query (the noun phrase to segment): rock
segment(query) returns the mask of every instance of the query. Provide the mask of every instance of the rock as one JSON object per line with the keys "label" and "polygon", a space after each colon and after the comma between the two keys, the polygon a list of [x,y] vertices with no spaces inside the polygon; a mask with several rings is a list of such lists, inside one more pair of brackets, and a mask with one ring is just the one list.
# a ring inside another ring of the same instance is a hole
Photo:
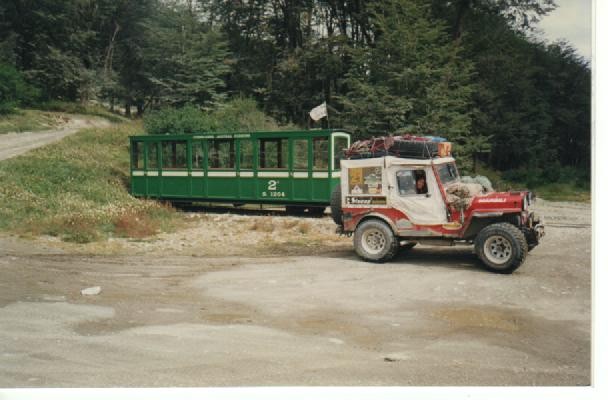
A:
{"label": "rock", "polygon": [[86,296],[99,295],[97,294],[101,293],[101,287],[99,286],[96,286],[87,288],[81,290],[81,295]]}

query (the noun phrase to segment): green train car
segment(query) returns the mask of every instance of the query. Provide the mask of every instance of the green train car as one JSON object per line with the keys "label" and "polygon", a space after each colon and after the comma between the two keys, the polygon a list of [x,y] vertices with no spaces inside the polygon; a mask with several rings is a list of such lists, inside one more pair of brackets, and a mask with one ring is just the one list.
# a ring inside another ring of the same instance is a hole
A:
{"label": "green train car", "polygon": [[215,202],[239,204],[264,204],[285,205],[288,211],[322,213],[330,201],[332,190],[339,182],[340,157],[344,149],[350,146],[350,134],[342,130],[308,130],[295,131],[207,133],[180,135],[143,135],[130,137],[131,161],[131,193],[138,197],[162,199],[174,202]]}

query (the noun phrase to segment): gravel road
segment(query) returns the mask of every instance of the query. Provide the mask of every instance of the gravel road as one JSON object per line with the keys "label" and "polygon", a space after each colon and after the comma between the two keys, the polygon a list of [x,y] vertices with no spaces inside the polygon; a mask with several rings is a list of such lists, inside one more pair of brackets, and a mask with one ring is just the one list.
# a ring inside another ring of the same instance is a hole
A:
{"label": "gravel road", "polygon": [[[591,213],[589,204],[539,202],[538,210],[547,217],[547,236],[513,275],[498,275],[482,271],[469,247],[418,247],[381,266],[356,259],[349,239],[334,237],[333,244],[295,251],[294,243],[304,243],[308,235],[322,235],[310,227],[279,231],[279,236],[293,239],[273,244],[273,256],[255,255],[256,243],[239,243],[239,236],[224,238],[222,255],[208,256],[206,243],[192,239],[193,246],[161,246],[168,240],[188,241],[188,236],[222,222],[217,213],[194,221],[190,228],[156,242],[131,242],[112,247],[69,247],[45,238],[29,240],[0,235],[0,387],[41,387],[314,385],[590,385],[591,340]],[[267,218],[283,226],[296,226],[276,216],[241,215],[237,217],[257,221]],[[314,226],[332,226],[329,217],[305,220]],[[100,285],[99,295],[82,296],[80,290]],[[251,222],[243,234],[269,236],[252,229],[260,222]]]}
{"label": "gravel road", "polygon": [[93,127],[101,127],[110,125],[109,121],[100,118],[72,116],[68,122],[59,129],[31,132],[11,133],[0,135],[0,160],[2,160],[17,156],[35,148],[57,141],[82,129]]}

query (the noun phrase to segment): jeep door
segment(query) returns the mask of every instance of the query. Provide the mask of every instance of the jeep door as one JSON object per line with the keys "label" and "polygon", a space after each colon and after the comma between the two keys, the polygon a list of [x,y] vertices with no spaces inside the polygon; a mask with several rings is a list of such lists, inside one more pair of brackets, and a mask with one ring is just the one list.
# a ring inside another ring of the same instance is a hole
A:
{"label": "jeep door", "polygon": [[[447,215],[445,205],[431,166],[429,165],[391,165],[387,170],[387,179],[389,183],[389,205],[394,208],[406,214],[412,223],[419,225],[427,225],[442,224],[447,222]],[[425,181],[426,187],[421,188],[419,182],[421,178]]]}

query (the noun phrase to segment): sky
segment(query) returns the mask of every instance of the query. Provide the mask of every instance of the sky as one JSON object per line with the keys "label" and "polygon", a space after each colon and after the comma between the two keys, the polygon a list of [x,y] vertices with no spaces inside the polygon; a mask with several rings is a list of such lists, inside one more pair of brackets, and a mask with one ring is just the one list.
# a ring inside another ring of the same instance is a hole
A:
{"label": "sky", "polygon": [[592,0],[556,0],[557,8],[548,15],[543,17],[538,26],[543,31],[540,36],[551,42],[561,39],[566,39],[578,52],[582,56],[587,60],[591,60],[592,46]]}

